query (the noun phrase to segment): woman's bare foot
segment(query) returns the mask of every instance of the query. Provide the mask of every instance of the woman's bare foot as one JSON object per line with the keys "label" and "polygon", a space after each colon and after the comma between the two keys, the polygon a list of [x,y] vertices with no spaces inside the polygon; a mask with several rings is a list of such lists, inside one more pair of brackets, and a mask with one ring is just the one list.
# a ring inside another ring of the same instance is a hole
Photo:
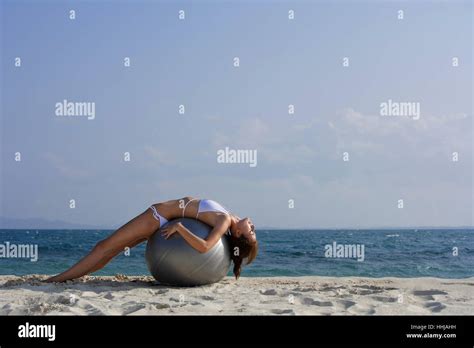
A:
{"label": "woman's bare foot", "polygon": [[54,276],[49,278],[45,280],[44,281],[44,282],[51,283],[55,282],[59,282],[59,279],[58,281],[57,276]]}

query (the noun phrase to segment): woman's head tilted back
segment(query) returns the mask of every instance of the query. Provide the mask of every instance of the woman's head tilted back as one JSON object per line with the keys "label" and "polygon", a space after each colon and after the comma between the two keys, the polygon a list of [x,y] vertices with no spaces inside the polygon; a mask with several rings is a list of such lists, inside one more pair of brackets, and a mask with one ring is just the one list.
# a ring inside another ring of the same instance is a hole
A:
{"label": "woman's head tilted back", "polygon": [[245,218],[238,221],[232,231],[230,239],[231,249],[231,257],[234,264],[233,272],[237,280],[240,276],[241,270],[244,259],[247,259],[245,264],[249,264],[256,258],[258,251],[258,243],[255,232],[254,226],[249,218]]}

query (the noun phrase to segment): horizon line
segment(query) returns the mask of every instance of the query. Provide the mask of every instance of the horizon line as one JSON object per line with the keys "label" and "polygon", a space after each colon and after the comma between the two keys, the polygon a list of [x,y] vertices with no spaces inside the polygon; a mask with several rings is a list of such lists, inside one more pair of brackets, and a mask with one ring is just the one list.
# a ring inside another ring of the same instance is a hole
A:
{"label": "horizon line", "polygon": [[[378,227],[268,227],[256,228],[257,232],[259,230],[315,230],[319,231],[326,230],[391,230],[395,229],[408,230],[414,230],[437,229],[474,229],[474,226],[397,226],[393,227],[389,226],[382,226]],[[88,230],[94,231],[109,230],[117,230],[117,228],[104,227],[102,228],[98,227],[84,228],[19,228],[8,228],[0,227],[0,231],[3,230],[38,230],[36,231],[45,230],[83,230],[81,231]]]}

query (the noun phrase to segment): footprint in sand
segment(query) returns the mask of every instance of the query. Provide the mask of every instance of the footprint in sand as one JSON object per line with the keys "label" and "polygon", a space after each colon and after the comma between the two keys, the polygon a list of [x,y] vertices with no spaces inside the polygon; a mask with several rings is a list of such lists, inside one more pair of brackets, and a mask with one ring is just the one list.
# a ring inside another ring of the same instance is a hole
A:
{"label": "footprint in sand", "polygon": [[349,293],[355,295],[369,295],[382,292],[382,290],[377,291],[365,289],[353,289],[355,290],[350,290]]}
{"label": "footprint in sand", "polygon": [[346,301],[346,302],[350,302],[346,304],[346,310],[348,310],[347,314],[367,315],[371,315],[376,314],[376,311],[374,306],[369,304],[360,303],[355,305],[350,305],[355,302],[350,301]]}
{"label": "footprint in sand", "polygon": [[176,302],[179,304],[176,306],[182,307],[187,305],[198,306],[206,306],[202,303],[197,301],[188,301],[174,297],[169,298],[170,301]]}
{"label": "footprint in sand", "polygon": [[296,313],[291,309],[273,309],[270,311],[274,314],[282,314],[293,315]]}
{"label": "footprint in sand", "polygon": [[83,306],[83,309],[87,311],[87,315],[103,315],[105,314],[103,311],[96,307],[90,304],[87,304]]}
{"label": "footprint in sand", "polygon": [[205,295],[198,297],[203,300],[206,300],[211,301],[215,300],[215,298],[211,296]]}
{"label": "footprint in sand", "polygon": [[12,305],[9,303],[5,305],[0,309],[0,315],[7,315],[13,311]]}
{"label": "footprint in sand", "polygon": [[192,306],[205,306],[203,303],[195,301],[194,301],[190,303]]}
{"label": "footprint in sand", "polygon": [[372,315],[376,313],[375,309],[371,308],[363,310],[361,310],[359,312],[359,314],[366,315]]}
{"label": "footprint in sand", "polygon": [[164,303],[151,303],[150,305],[156,309],[166,309],[172,307],[168,304]]}
{"label": "footprint in sand", "polygon": [[413,295],[423,297],[427,299],[428,300],[434,300],[434,297],[432,296],[439,295],[446,295],[449,293],[439,290],[415,290],[414,292],[413,290]]}
{"label": "footprint in sand", "polygon": [[386,303],[390,303],[397,302],[398,298],[393,297],[375,296],[370,297],[376,301]]}
{"label": "footprint in sand", "polygon": [[113,300],[115,297],[112,292],[108,292],[108,293],[104,295],[104,298],[108,300]]}
{"label": "footprint in sand", "polygon": [[153,296],[158,295],[164,294],[168,292],[170,290],[166,289],[162,289],[156,290],[150,289],[149,288],[148,293]]}
{"label": "footprint in sand", "polygon": [[263,295],[276,295],[277,293],[278,292],[274,289],[268,289],[264,290],[260,290],[260,293]]}
{"label": "footprint in sand", "polygon": [[331,291],[344,290],[347,288],[343,286],[323,286],[318,290],[324,292]]}
{"label": "footprint in sand", "polygon": [[423,299],[431,301],[435,300],[434,296],[437,295],[447,295],[447,293],[443,291],[437,290],[416,290],[412,292],[416,296],[422,297]]}
{"label": "footprint in sand", "polygon": [[430,302],[423,305],[430,310],[430,311],[434,313],[438,313],[442,311],[442,310],[446,308],[446,306],[440,302]]}
{"label": "footprint in sand", "polygon": [[442,295],[447,295],[447,292],[442,291],[438,290],[417,290],[413,291],[413,294],[417,296],[425,296]]}
{"label": "footprint in sand", "polygon": [[368,295],[373,294],[380,293],[387,290],[381,287],[368,285],[354,285],[349,291],[350,294],[361,295]]}
{"label": "footprint in sand", "polygon": [[315,290],[314,288],[308,287],[304,288],[306,287],[298,287],[294,289],[294,291],[299,292],[309,292]]}
{"label": "footprint in sand", "polygon": [[328,301],[318,301],[308,297],[306,297],[302,299],[301,303],[304,305],[312,305],[326,307],[333,306],[332,302]]}
{"label": "footprint in sand", "polygon": [[122,306],[123,307],[125,307],[122,314],[124,315],[128,315],[145,308],[146,307],[145,304],[131,303],[127,303]]}
{"label": "footprint in sand", "polygon": [[346,310],[355,305],[356,303],[356,302],[348,300],[339,300],[338,303],[342,305]]}

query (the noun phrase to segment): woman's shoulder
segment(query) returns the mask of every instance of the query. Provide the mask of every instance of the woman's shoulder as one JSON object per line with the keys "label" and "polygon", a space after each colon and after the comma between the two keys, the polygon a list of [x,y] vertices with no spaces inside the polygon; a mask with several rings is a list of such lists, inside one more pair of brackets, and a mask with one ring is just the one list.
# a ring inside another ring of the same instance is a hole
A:
{"label": "woman's shoulder", "polygon": [[218,214],[217,219],[217,221],[222,223],[224,224],[228,224],[230,227],[231,222],[231,218],[230,214],[226,213],[222,213],[224,214]]}

